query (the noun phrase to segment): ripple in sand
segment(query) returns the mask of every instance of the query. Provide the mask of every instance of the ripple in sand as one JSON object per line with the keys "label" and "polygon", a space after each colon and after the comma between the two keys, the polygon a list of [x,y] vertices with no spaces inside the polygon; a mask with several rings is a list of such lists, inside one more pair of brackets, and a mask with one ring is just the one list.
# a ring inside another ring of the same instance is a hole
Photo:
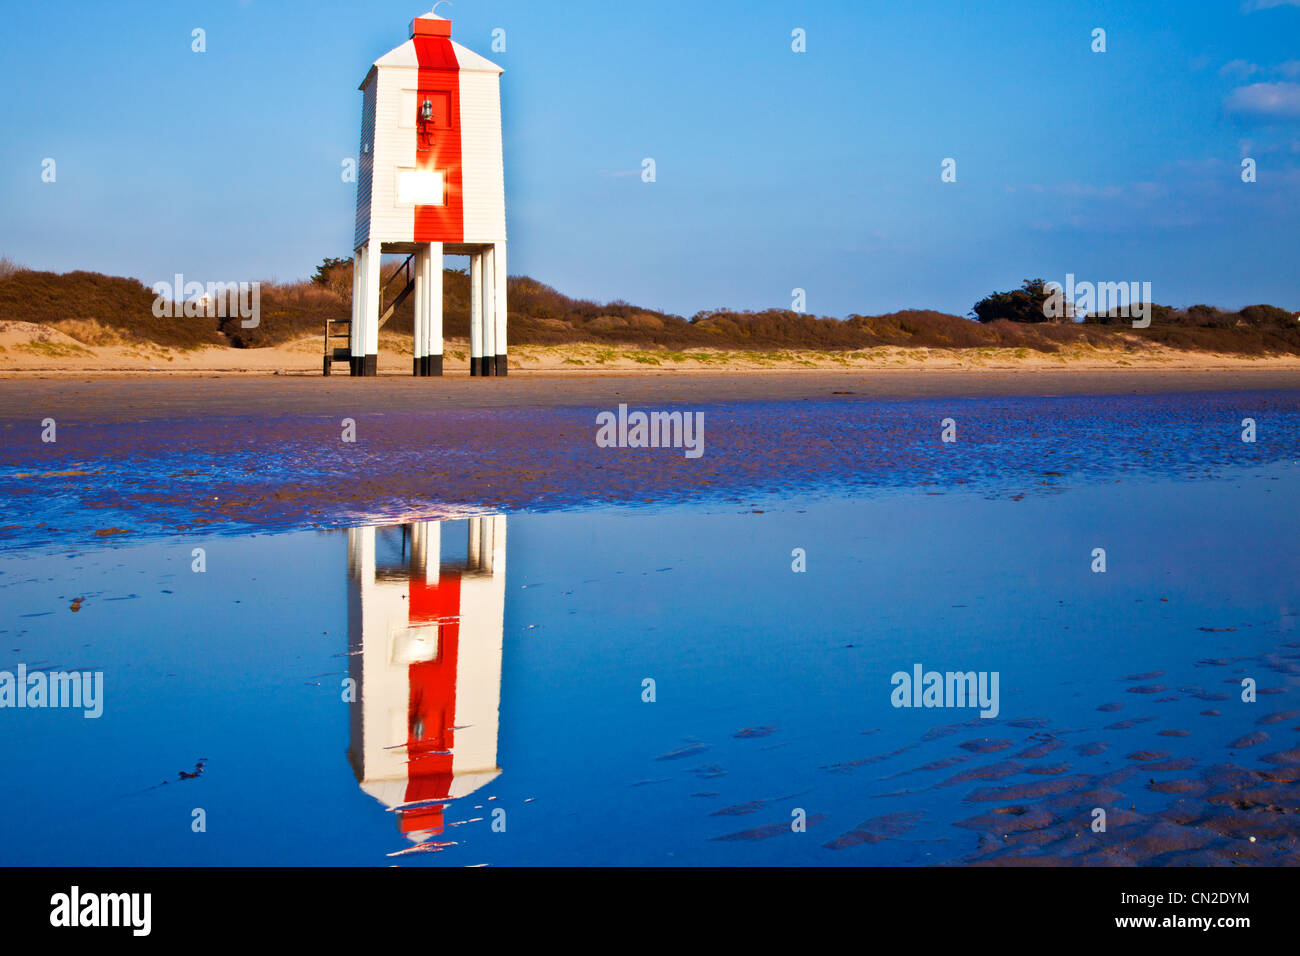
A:
{"label": "ripple in sand", "polygon": [[776,732],[777,726],[744,727],[732,735],[737,739],[752,739],[766,737]]}
{"label": "ripple in sand", "polygon": [[932,761],[917,768],[915,772],[924,772],[942,769],[946,769],[964,762],[970,759],[967,755],[956,755],[951,757]]}
{"label": "ripple in sand", "polygon": [[964,800],[970,802],[995,802],[1029,800],[1068,792],[1086,785],[1091,781],[1084,774],[1068,777],[1062,777],[1025,784],[980,788],[966,795]]}
{"label": "ripple in sand", "polygon": [[1056,815],[1040,807],[1013,806],[1001,808],[993,812],[958,821],[954,825],[962,828],[1003,834],[1042,829],[1056,824],[1059,819]]}
{"label": "ripple in sand", "polygon": [[1115,730],[1128,729],[1138,725],[1156,719],[1153,717],[1144,717],[1142,718],[1132,718],[1120,721],[1108,725],[1103,729],[1110,730]]}
{"label": "ripple in sand", "polygon": [[1266,755],[1260,759],[1266,762],[1277,764],[1286,764],[1288,765],[1300,763],[1300,748],[1293,748],[1288,750]]}
{"label": "ripple in sand", "polygon": [[[791,822],[779,822],[759,827],[711,838],[714,841],[754,841],[766,839],[794,832],[791,828]],[[810,827],[826,819],[825,814],[816,814],[806,818],[806,825]]]}
{"label": "ripple in sand", "polygon": [[926,732],[921,738],[921,742],[928,742],[955,733],[959,730],[959,726],[955,725],[947,725],[933,728]]}
{"label": "ripple in sand", "polygon": [[1188,794],[1197,795],[1205,793],[1208,789],[1208,785],[1203,781],[1192,779],[1177,779],[1150,783],[1147,789],[1164,794]]}
{"label": "ripple in sand", "polygon": [[1156,750],[1154,751],[1148,750],[1132,752],[1126,755],[1126,759],[1145,762],[1150,761],[1157,761],[1166,759],[1170,757],[1169,751]]}
{"label": "ripple in sand", "polygon": [[1012,741],[1003,739],[983,738],[964,742],[959,745],[962,749],[981,754],[990,753],[1005,749],[1012,745]]}
{"label": "ripple in sand", "polygon": [[1152,772],[1160,772],[1182,770],[1188,769],[1197,764],[1196,759],[1191,757],[1184,757],[1182,758],[1176,758],[1159,762],[1147,763],[1143,765],[1144,770]]}
{"label": "ripple in sand", "polygon": [[1018,758],[1031,759],[1042,757],[1064,746],[1065,742],[1055,739],[1051,739],[1033,744],[1025,748],[1014,756]]}
{"label": "ripple in sand", "polygon": [[1119,767],[1115,770],[1097,777],[1093,782],[1097,786],[1109,787],[1123,783],[1138,773],[1138,768],[1128,765]]}
{"label": "ripple in sand", "polygon": [[660,755],[654,759],[661,761],[674,760],[696,755],[710,749],[710,745],[698,744],[689,744],[669,752]]}
{"label": "ripple in sand", "polygon": [[1067,761],[1062,763],[1051,765],[1038,765],[1029,767],[1026,772],[1030,774],[1041,775],[1058,775],[1066,772],[1070,769],[1070,765]]}
{"label": "ripple in sand", "polygon": [[1024,771],[1024,765],[1018,761],[1008,760],[984,766],[972,768],[949,777],[935,786],[942,787],[978,780],[998,780]]}
{"label": "ripple in sand", "polygon": [[859,767],[879,762],[901,754],[909,750],[911,746],[905,746],[894,751],[862,758],[855,760],[826,765],[818,768],[830,772],[845,772],[853,770]]}
{"label": "ripple in sand", "polygon": [[733,805],[716,810],[710,815],[717,816],[732,816],[745,815],[756,811],[760,809],[765,805],[765,801],[758,800],[745,803]]}
{"label": "ripple in sand", "polygon": [[1300,781],[1300,766],[1289,766],[1276,769],[1261,769],[1254,772],[1262,779],[1270,781],[1293,783]]}
{"label": "ripple in sand", "polygon": [[866,843],[876,843],[900,836],[914,828],[924,815],[919,811],[904,811],[872,818],[861,823],[852,830],[823,845],[827,849],[838,850]]}
{"label": "ripple in sand", "polygon": [[908,775],[921,772],[930,772],[955,766],[972,758],[967,755],[955,755],[950,757],[939,759],[911,769],[880,777],[879,780],[889,780]]}
{"label": "ripple in sand", "polygon": [[686,771],[702,779],[714,779],[726,775],[726,771],[717,764],[708,764]]}
{"label": "ripple in sand", "polygon": [[[1252,788],[1215,793],[1205,797],[1207,802],[1239,810],[1261,809],[1270,813],[1287,814],[1294,805],[1293,788],[1285,784],[1272,784]],[[1257,827],[1263,825],[1257,818],[1254,825]]]}
{"label": "ripple in sand", "polygon": [[1240,749],[1257,745],[1270,739],[1268,734],[1263,731],[1255,731],[1239,737],[1228,745],[1230,749]]}
{"label": "ripple in sand", "polygon": [[1214,842],[1214,834],[1160,820],[1140,829],[1140,834],[1126,839],[1128,835],[1123,829],[1118,834],[1117,848],[1130,859],[1136,862],[1147,862],[1169,853],[1199,850]]}

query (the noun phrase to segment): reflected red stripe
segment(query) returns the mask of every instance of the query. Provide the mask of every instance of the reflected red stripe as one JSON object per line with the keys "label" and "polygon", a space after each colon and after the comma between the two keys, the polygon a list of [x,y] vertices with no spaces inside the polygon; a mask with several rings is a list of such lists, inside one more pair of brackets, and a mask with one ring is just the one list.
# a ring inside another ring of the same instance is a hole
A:
{"label": "reflected red stripe", "polygon": [[[408,739],[408,776],[405,800],[409,802],[443,798],[449,795],[453,776],[452,771],[458,651],[461,578],[458,572],[446,572],[435,585],[414,579],[410,581],[409,622],[412,627],[441,622],[436,659],[409,665]],[[442,805],[401,812],[401,832],[428,830],[442,831]]]}

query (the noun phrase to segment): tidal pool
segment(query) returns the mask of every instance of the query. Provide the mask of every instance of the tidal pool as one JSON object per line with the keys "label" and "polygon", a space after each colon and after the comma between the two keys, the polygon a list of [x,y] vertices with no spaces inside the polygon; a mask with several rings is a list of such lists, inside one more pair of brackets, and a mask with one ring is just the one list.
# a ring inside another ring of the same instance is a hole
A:
{"label": "tidal pool", "polygon": [[[49,707],[0,709],[0,862],[8,865],[951,864],[1044,859],[1080,863],[1296,863],[1300,852],[1300,603],[1297,599],[1300,465],[1277,460],[1224,466],[1196,480],[1155,473],[1111,475],[1011,493],[988,481],[829,493],[822,487],[642,508],[615,504],[546,513],[512,512],[331,530],[185,535],[70,549],[44,544],[0,554],[0,670],[102,672],[102,715]],[[998,674],[998,716],[986,719],[974,707],[893,707],[894,673],[926,670]]]}

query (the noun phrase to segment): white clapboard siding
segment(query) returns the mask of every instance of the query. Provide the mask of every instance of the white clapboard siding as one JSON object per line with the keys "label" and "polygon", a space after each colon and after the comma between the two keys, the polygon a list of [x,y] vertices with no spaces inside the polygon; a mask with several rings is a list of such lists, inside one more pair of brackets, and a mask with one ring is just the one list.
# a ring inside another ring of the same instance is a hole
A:
{"label": "white clapboard siding", "polygon": [[464,241],[468,243],[505,241],[506,237],[505,226],[504,185],[498,73],[492,72],[462,71],[460,75],[462,170],[464,193]]}
{"label": "white clapboard siding", "polygon": [[372,193],[371,236],[382,241],[411,241],[413,237],[413,206],[397,204],[397,169],[415,167],[417,146],[413,128],[402,121],[403,91],[418,88],[418,70],[410,67],[392,67],[375,70],[378,93],[375,141],[376,168]]}
{"label": "white clapboard siding", "polygon": [[[366,242],[370,233],[371,211],[371,193],[373,178],[374,159],[373,142],[375,129],[376,83],[363,86],[363,106],[361,136],[359,148],[357,179],[357,201],[355,231],[353,247],[358,248]],[[376,76],[372,71],[370,78]]]}

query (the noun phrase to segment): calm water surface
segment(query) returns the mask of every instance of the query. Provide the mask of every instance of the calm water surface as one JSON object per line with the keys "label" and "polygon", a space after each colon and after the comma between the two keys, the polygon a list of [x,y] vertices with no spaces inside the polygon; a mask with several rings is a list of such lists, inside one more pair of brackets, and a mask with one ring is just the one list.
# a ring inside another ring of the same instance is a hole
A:
{"label": "calm water surface", "polygon": [[[0,668],[102,671],[105,685],[102,717],[66,710],[0,710],[0,862],[7,864],[799,864],[832,865],[955,863],[1020,855],[1098,862],[1294,862],[1296,832],[1277,823],[1294,802],[1300,723],[1300,602],[1297,598],[1300,467],[1285,453],[1187,478],[1200,447],[1190,431],[1186,459],[1172,453],[1167,467],[1010,489],[994,480],[828,491],[639,508],[621,505],[289,533],[185,535],[111,547],[33,547],[0,555]],[[926,670],[998,672],[999,715],[985,719],[973,708],[894,708],[890,676],[919,664]],[[1257,770],[1247,783],[1269,792],[1255,803],[1216,798]],[[1084,837],[1092,807],[1111,813],[1111,834]],[[1080,450],[1108,444],[1104,433],[1080,436]],[[1240,699],[1245,677],[1259,688],[1254,703]],[[1094,573],[1094,548],[1106,549],[1106,573]],[[205,549],[206,572],[193,572],[193,548]],[[195,809],[206,815],[206,833],[192,830]],[[792,570],[796,548],[806,554],[806,572]]]}

